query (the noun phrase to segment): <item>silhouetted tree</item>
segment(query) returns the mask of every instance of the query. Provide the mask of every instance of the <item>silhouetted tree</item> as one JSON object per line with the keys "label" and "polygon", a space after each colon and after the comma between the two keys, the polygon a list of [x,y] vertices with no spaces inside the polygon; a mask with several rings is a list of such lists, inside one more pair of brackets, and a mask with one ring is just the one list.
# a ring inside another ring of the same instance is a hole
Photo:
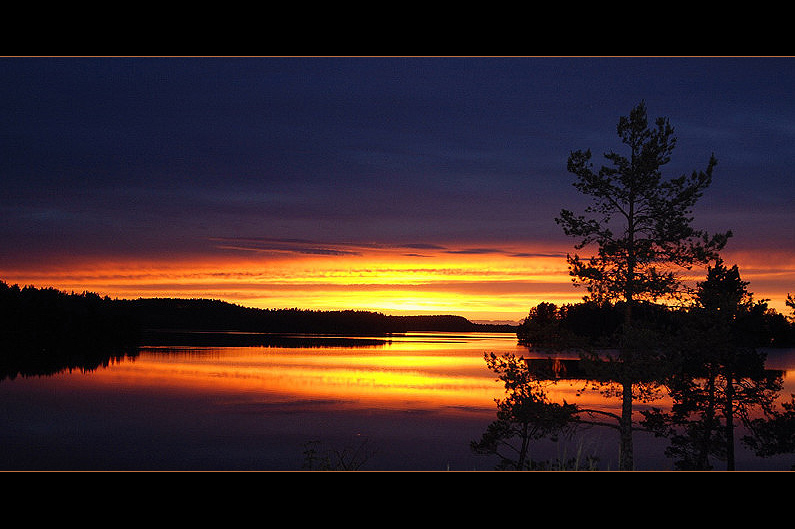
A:
{"label": "silhouetted tree", "polygon": [[[782,410],[773,410],[764,417],[756,418],[750,421],[748,425],[752,434],[743,438],[744,443],[754,450],[759,457],[767,457],[775,455],[795,452],[795,395],[790,395],[790,401],[782,403]],[[791,469],[795,470],[794,464]]]}
{"label": "silhouetted tree", "polygon": [[735,470],[735,429],[739,422],[750,424],[749,410],[759,407],[764,412],[769,412],[781,387],[781,373],[764,369],[765,356],[755,349],[759,340],[754,329],[759,327],[760,315],[766,313],[766,304],[754,301],[747,289],[748,282],[742,281],[737,266],[727,268],[719,258],[714,267],[708,267],[707,279],[697,285],[695,304],[689,311],[669,357],[676,366],[667,381],[673,404],[670,414],[655,409],[645,414],[644,424],[672,440],[666,454],[677,459],[676,468],[688,470],[707,470],[712,468],[709,458],[713,456],[726,461],[727,470]]}
{"label": "silhouetted tree", "polygon": [[553,303],[543,302],[531,309],[528,315],[517,330],[517,336],[520,344],[541,348],[561,349],[566,347],[569,342],[568,336],[564,337],[564,324],[563,307],[559,308]]}
{"label": "silhouetted tree", "polygon": [[[709,262],[726,243],[731,232],[711,236],[692,227],[692,208],[711,182],[716,160],[712,155],[705,170],[666,180],[662,178],[661,167],[669,162],[676,143],[673,128],[666,118],[658,118],[653,126],[649,126],[645,104],[641,102],[628,116],[618,119],[617,134],[629,150],[628,156],[611,151],[604,156],[613,165],[594,170],[590,150],[571,152],[567,167],[577,178],[574,186],[582,193],[593,198],[593,204],[586,209],[587,217],[564,209],[556,220],[567,235],[580,239],[574,248],[580,250],[592,244],[597,246],[596,254],[585,260],[576,254],[568,256],[569,270],[575,284],[586,286],[590,299],[595,301],[618,300],[625,302],[624,328],[618,359],[621,363],[623,397],[620,469],[629,470],[633,467],[632,428],[632,387],[636,379],[632,363],[634,358],[648,342],[645,331],[635,329],[632,313],[639,300],[654,301],[671,297],[680,292],[681,282],[676,269]],[[651,355],[652,351],[646,350],[642,354]]]}
{"label": "silhouetted tree", "polygon": [[565,403],[561,404],[550,402],[544,388],[545,381],[532,373],[525,360],[510,353],[498,357],[493,353],[486,353],[484,357],[488,367],[497,374],[499,379],[503,381],[506,394],[505,399],[495,399],[497,404],[497,420],[490,424],[480,440],[471,442],[472,450],[480,454],[495,455],[501,458],[497,468],[503,470],[528,470],[549,468],[550,464],[531,460],[530,451],[532,441],[548,437],[555,442],[561,434],[570,433],[577,422],[577,409],[575,405]]}
{"label": "silhouetted tree", "polygon": [[639,299],[659,299],[676,293],[681,284],[675,270],[666,266],[689,267],[696,263],[705,264],[716,257],[718,252],[725,244],[731,232],[712,236],[691,227],[693,206],[711,182],[713,170],[717,162],[713,155],[710,159],[706,170],[664,181],[660,169],[669,161],[676,142],[673,128],[665,118],[657,118],[654,129],[648,125],[645,103],[641,103],[626,117],[620,117],[617,129],[620,138],[630,151],[629,157],[613,152],[604,155],[613,165],[594,172],[590,150],[573,152],[568,159],[568,170],[578,177],[574,185],[581,193],[594,197],[594,204],[585,210],[592,217],[578,216],[565,208],[557,220],[566,234],[581,239],[575,248],[579,250],[595,242],[599,252],[585,262],[576,254],[568,257],[571,275],[576,283],[585,285],[594,299],[622,300],[627,302],[627,313],[631,314],[633,302]]}
{"label": "silhouetted tree", "polygon": [[94,369],[112,360],[136,353],[140,330],[137,324],[115,300],[92,293],[70,294],[51,288],[20,287],[0,281],[0,379],[22,376],[51,374],[66,369]]}

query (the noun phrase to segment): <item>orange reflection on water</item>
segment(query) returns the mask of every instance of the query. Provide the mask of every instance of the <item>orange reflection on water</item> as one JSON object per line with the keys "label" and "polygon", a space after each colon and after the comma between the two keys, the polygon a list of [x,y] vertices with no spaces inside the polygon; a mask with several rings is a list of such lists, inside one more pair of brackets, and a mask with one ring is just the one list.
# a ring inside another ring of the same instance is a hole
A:
{"label": "orange reflection on water", "polygon": [[[392,337],[391,341],[376,347],[275,348],[263,347],[188,348],[152,347],[142,349],[139,356],[90,373],[78,383],[106,386],[110,389],[151,394],[180,394],[191,398],[197,395],[230,403],[326,403],[341,409],[382,409],[389,410],[479,413],[487,423],[495,418],[495,399],[504,397],[503,385],[486,366],[483,355],[487,351],[528,355],[527,349],[517,346],[514,336],[495,334],[418,333]],[[586,381],[561,379],[546,386],[550,401],[575,403],[580,407],[620,413],[621,401],[617,396],[605,398],[601,392],[586,388]],[[669,408],[670,398],[662,391],[652,403],[635,403],[636,412],[648,406]],[[785,375],[783,396],[788,397],[794,386],[791,368]]]}
{"label": "orange reflection on water", "polygon": [[371,407],[406,410],[431,408],[437,410],[477,409],[493,413],[494,399],[502,394],[502,386],[485,366],[481,349],[472,349],[472,344],[457,350],[456,344],[445,341],[420,343],[398,341],[379,348],[355,348],[290,349],[261,347],[193,348],[144,348],[138,357],[92,374],[94,383],[119,385],[214,395],[224,395],[251,400],[308,401],[316,400],[337,402],[340,406]]}
{"label": "orange reflection on water", "polygon": [[[144,348],[135,360],[125,361],[91,374],[92,383],[128,388],[132,391],[181,393],[250,402],[332,402],[340,408],[370,408],[446,412],[478,412],[488,421],[495,419],[495,399],[504,397],[504,388],[494,373],[487,369],[483,356],[484,352],[527,354],[527,349],[516,345],[515,336],[495,334],[459,335],[455,333],[418,334],[394,337],[383,346],[360,348],[280,348],[258,347],[193,348],[155,347]],[[563,380],[549,386],[549,396],[555,402],[568,401],[591,407],[620,406],[591,391],[580,394],[584,382]]]}

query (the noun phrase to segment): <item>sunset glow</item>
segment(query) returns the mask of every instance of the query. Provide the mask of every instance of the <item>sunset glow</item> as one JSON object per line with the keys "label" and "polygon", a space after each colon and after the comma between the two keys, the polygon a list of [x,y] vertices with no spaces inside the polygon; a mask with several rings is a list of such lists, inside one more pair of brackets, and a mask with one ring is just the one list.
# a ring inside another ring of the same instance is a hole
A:
{"label": "sunset glow", "polygon": [[478,319],[518,319],[525,316],[529,307],[542,301],[560,302],[578,298],[567,277],[565,258],[558,254],[532,255],[513,249],[481,249],[471,252],[451,250],[407,254],[406,249],[384,249],[363,251],[354,255],[316,256],[289,256],[273,253],[259,255],[255,258],[249,255],[179,261],[96,261],[64,265],[59,261],[42,266],[1,271],[6,281],[23,285],[32,284],[79,292],[86,290],[117,298],[157,297],[206,298],[221,299],[246,306],[269,308],[293,307],[324,310],[370,310],[389,313],[434,314],[455,314]]}
{"label": "sunset glow", "polygon": [[[789,414],[756,427],[765,457],[741,443],[746,413],[729,414],[734,404],[762,409],[757,389],[733,384],[764,351],[767,382],[784,373],[782,394],[762,391],[786,410],[795,391],[795,310],[786,303],[795,293],[795,205],[791,164],[795,153],[795,57],[405,56],[0,56],[0,175],[0,342],[0,470],[208,471],[569,469],[668,470],[677,467],[713,468],[713,455],[730,469],[795,469],[789,452],[768,457],[767,451],[791,450]],[[690,416],[662,437],[639,422],[650,407],[673,412],[681,388],[719,371],[733,376],[681,394]],[[739,310],[735,265],[748,295],[779,314]],[[571,305],[602,295],[617,306],[533,310],[541,304]],[[610,353],[618,363],[581,362],[578,348]],[[529,454],[502,453],[504,443],[526,446],[527,439],[503,435],[532,432]],[[334,460],[351,448],[366,461]],[[576,404],[576,422],[568,421],[568,408],[538,404]],[[604,269],[577,266],[601,255]],[[706,255],[716,260],[686,267]]]}
{"label": "sunset glow", "polygon": [[[0,270],[0,275],[6,283],[56,288],[68,292],[90,291],[113,298],[135,299],[142,297],[210,298],[257,308],[298,308],[316,310],[364,310],[395,314],[456,314],[475,320],[519,321],[526,316],[530,308],[541,302],[572,303],[580,301],[585,292],[571,284],[565,257],[566,246],[553,247],[480,247],[474,250],[453,249],[407,252],[405,248],[362,249],[355,254],[314,256],[269,252],[250,254],[231,251],[220,256],[141,260],[60,259],[28,266]],[[750,282],[749,289],[757,300],[769,299],[768,306],[785,314],[791,313],[784,303],[787,293],[795,290],[795,260],[789,252],[776,253],[726,252],[726,263],[738,264],[743,279]],[[686,273],[692,280],[701,280],[704,270],[695,268]]]}
{"label": "sunset glow", "polygon": [[663,172],[666,179],[701,169],[713,152],[718,160],[713,180],[693,211],[693,227],[715,233],[734,230],[723,261],[738,265],[756,299],[769,299],[771,308],[787,313],[786,294],[795,291],[790,163],[793,61],[783,58],[421,58],[372,57],[112,58],[7,58],[3,61],[6,155],[0,229],[0,281],[125,298],[152,297],[207,297],[253,307],[368,310],[394,314],[454,314],[477,320],[519,321],[539,302],[576,303],[585,293],[571,285],[565,258],[578,241],[568,238],[554,220],[565,207],[581,213],[587,205],[566,165],[575,149],[593,149],[597,165],[603,152],[625,149],[615,134],[616,121],[643,100],[652,119],[666,116],[676,131],[677,148]]}

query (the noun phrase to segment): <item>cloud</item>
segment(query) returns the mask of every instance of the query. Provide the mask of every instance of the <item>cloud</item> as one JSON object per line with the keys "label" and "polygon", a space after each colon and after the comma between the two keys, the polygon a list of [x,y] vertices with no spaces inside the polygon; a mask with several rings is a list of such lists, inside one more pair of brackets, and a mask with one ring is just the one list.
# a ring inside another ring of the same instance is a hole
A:
{"label": "cloud", "polygon": [[407,244],[399,245],[400,248],[421,249],[427,249],[444,250],[446,247],[435,244],[423,243],[419,243],[415,244]]}
{"label": "cloud", "polygon": [[514,257],[525,258],[561,258],[561,259],[566,257],[566,253],[564,252],[542,253],[522,252],[520,253],[516,253],[510,254]]}
{"label": "cloud", "polygon": [[218,243],[218,249],[254,252],[299,254],[306,255],[325,255],[329,256],[362,255],[359,251],[338,248],[330,245],[302,239],[236,238],[229,238],[217,237],[210,240]]}
{"label": "cloud", "polygon": [[467,249],[455,250],[447,250],[446,253],[465,255],[476,255],[503,254],[511,257],[524,258],[565,258],[566,254],[562,252],[542,253],[544,252],[517,252],[500,248],[465,248]]}
{"label": "cloud", "polygon": [[469,249],[455,250],[447,250],[447,253],[456,254],[467,254],[472,255],[479,254],[483,254],[504,253],[503,250],[492,248],[467,248]]}
{"label": "cloud", "polygon": [[565,252],[523,252],[501,247],[471,247],[457,249],[434,243],[409,243],[401,244],[323,241],[295,238],[241,237],[212,237],[211,241],[218,243],[217,248],[227,250],[280,253],[309,255],[346,256],[359,256],[369,251],[382,251],[386,252],[403,249],[429,250],[432,254],[411,252],[399,254],[405,257],[418,257],[423,258],[434,257],[433,251],[443,254],[458,255],[502,255],[519,258],[565,258]]}
{"label": "cloud", "polygon": [[[389,250],[400,249],[433,250],[445,251],[446,247],[431,243],[415,243],[401,244],[322,241],[298,238],[243,237],[211,237],[211,241],[218,244],[217,248],[232,250],[290,253],[333,256],[338,255],[360,255],[367,250]],[[419,256],[422,254],[410,253],[402,255]]]}

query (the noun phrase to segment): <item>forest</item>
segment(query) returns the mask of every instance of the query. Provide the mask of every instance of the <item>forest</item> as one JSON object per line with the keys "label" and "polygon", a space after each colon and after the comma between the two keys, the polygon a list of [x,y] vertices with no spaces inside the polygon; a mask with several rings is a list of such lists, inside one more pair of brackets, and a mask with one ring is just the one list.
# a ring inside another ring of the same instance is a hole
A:
{"label": "forest", "polygon": [[113,358],[134,354],[141,336],[140,326],[129,315],[121,304],[93,293],[70,294],[51,288],[21,287],[0,281],[0,379],[17,376],[50,374],[66,369],[90,369],[107,364]]}
{"label": "forest", "polygon": [[516,327],[473,323],[464,317],[451,315],[417,316],[405,316],[385,315],[378,312],[353,310],[331,311],[311,310],[295,308],[277,309],[262,309],[245,307],[218,300],[200,299],[144,298],[134,300],[120,300],[119,305],[146,329],[219,330],[229,330],[264,333],[291,333],[375,336],[412,331],[494,332],[499,331],[514,332]]}
{"label": "forest", "polygon": [[[517,328],[517,336],[520,344],[543,349],[580,349],[586,347],[609,348],[614,347],[623,325],[626,311],[624,302],[596,302],[591,300],[579,303],[559,305],[544,302],[531,309],[528,315]],[[737,343],[743,343],[750,347],[761,348],[795,347],[795,326],[792,319],[768,307],[764,300],[750,304],[733,319],[732,332]],[[633,312],[636,324],[653,331],[660,336],[675,336],[680,334],[699,317],[703,317],[703,311],[696,307],[673,307],[650,303],[636,303]]]}

